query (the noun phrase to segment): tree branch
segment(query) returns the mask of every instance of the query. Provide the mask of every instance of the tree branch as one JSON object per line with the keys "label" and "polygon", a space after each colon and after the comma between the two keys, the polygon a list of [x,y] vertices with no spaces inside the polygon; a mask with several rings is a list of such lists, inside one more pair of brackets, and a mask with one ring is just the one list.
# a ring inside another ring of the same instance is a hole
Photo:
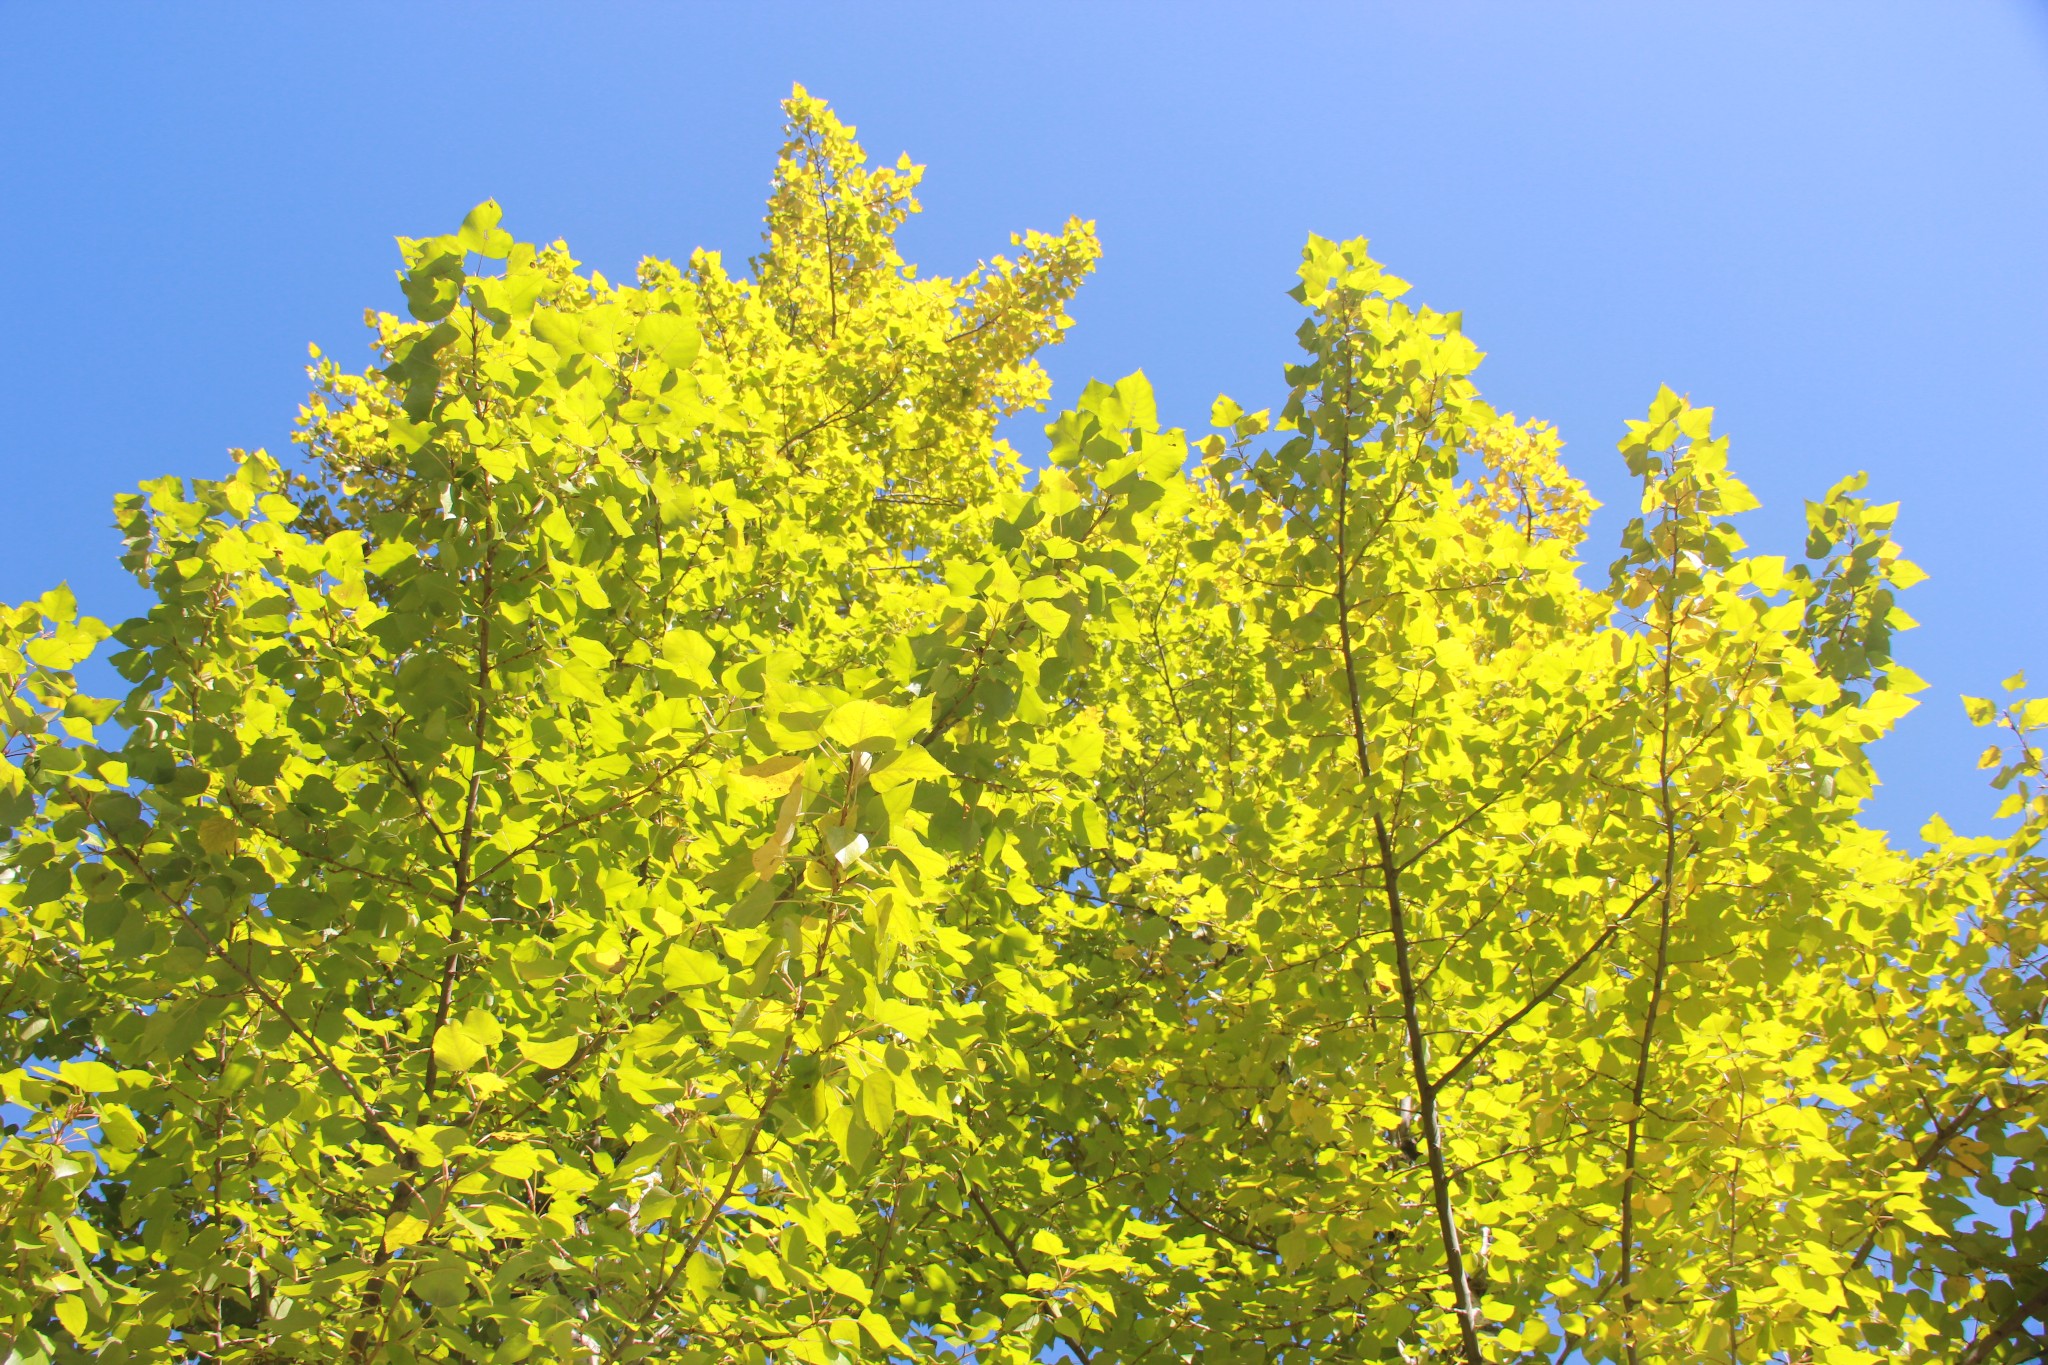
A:
{"label": "tree branch", "polygon": [[1561,989],[1578,970],[1612,939],[1642,905],[1659,890],[1660,883],[1653,881],[1652,885],[1639,895],[1622,914],[1611,921],[1593,943],[1568,965],[1541,991],[1496,1026],[1462,1055],[1457,1062],[1431,1084],[1431,1089],[1439,1092],[1448,1085],[1502,1035]]}

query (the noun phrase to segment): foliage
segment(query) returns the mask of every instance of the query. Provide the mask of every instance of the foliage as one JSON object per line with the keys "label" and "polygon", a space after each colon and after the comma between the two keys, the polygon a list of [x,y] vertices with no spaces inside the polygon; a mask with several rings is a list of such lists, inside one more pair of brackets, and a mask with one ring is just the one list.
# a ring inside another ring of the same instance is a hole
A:
{"label": "foliage", "polygon": [[1913,569],[1854,479],[1811,506],[1807,564],[1749,554],[1728,518],[1751,505],[1705,409],[1664,390],[1621,446],[1643,494],[1605,587],[1587,587],[1577,560],[1592,501],[1559,463],[1556,433],[1486,407],[1458,317],[1412,306],[1360,244],[1311,239],[1300,274],[1303,352],[1278,418],[1221,399],[1200,442],[1161,426],[1142,377],[1090,387],[1034,472],[994,433],[1049,391],[1035,360],[1097,252],[1087,224],[1034,235],[963,279],[919,278],[894,249],[919,171],[868,167],[849,129],[799,89],[751,281],[706,252],[616,285],[506,234],[486,203],[454,235],[402,242],[410,318],[374,317],[380,366],[357,375],[321,359],[295,468],[256,451],[220,482],[161,479],[116,507],[150,612],[113,630],[125,698],[91,699],[74,672],[106,634],[60,591],[5,614],[5,1089],[16,1123],[0,1154],[11,1261],[0,1295],[15,1360],[1032,1360],[2022,1360],[2048,1300],[2037,1162],[2044,1056],[2041,701],[1972,702],[2015,828],[1906,853],[1856,820],[1875,779],[1866,755],[1920,685],[1889,653]]}

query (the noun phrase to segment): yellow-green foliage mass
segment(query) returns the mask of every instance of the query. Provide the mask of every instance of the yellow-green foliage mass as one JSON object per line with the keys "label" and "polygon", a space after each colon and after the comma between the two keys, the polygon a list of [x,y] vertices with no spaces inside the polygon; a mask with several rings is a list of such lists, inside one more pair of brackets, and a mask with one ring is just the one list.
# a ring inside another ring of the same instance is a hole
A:
{"label": "yellow-green foliage mass", "polygon": [[[380,365],[358,374],[321,359],[294,461],[246,453],[225,481],[157,480],[116,509],[150,611],[108,632],[58,592],[1,614],[1,1063],[11,1129],[0,1145],[0,1324],[16,1362],[836,1362],[2022,1361],[2048,1304],[2041,1198],[2043,828],[2041,701],[1977,702],[2010,831],[1906,851],[1856,819],[1874,779],[1866,754],[1921,686],[1890,654],[1912,568],[1853,479],[1810,507],[1807,563],[1750,555],[1729,519],[1751,505],[1704,408],[1662,391],[1621,447],[1642,499],[1606,575],[1581,565],[1590,498],[1559,463],[1556,433],[1486,406],[1459,318],[1412,306],[1361,243],[1311,239],[1300,267],[1301,345],[1277,416],[1221,402],[1196,440],[1161,424],[1142,376],[1092,387],[1029,466],[994,433],[1049,392],[1037,362],[1098,251],[1089,224],[1028,236],[966,278],[920,277],[895,250],[920,171],[868,166],[848,127],[799,90],[751,274],[706,253],[614,283],[509,235],[486,203],[454,235],[402,241],[410,318],[373,317]],[[110,634],[126,696],[92,699],[72,671]]]}

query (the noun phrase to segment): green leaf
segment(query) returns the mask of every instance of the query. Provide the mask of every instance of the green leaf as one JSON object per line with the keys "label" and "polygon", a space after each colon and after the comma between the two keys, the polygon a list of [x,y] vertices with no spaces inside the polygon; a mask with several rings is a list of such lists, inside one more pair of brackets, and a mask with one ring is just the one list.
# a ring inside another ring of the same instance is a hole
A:
{"label": "green leaf", "polygon": [[870,1130],[878,1135],[887,1133],[894,1119],[896,1108],[894,1079],[887,1070],[870,1071],[862,1080],[860,1086],[860,1102],[862,1114]]}
{"label": "green leaf", "polygon": [[147,1139],[147,1134],[129,1109],[120,1104],[104,1103],[97,1106],[97,1116],[105,1139],[115,1150],[132,1151],[139,1149]]}
{"label": "green leaf", "polygon": [[434,1307],[444,1309],[459,1305],[469,1297],[467,1279],[458,1266],[440,1265],[415,1274],[408,1287],[413,1294]]}
{"label": "green leaf", "polygon": [[459,254],[436,254],[424,260],[401,277],[401,286],[413,318],[426,323],[440,322],[452,312],[461,297],[465,278]]}

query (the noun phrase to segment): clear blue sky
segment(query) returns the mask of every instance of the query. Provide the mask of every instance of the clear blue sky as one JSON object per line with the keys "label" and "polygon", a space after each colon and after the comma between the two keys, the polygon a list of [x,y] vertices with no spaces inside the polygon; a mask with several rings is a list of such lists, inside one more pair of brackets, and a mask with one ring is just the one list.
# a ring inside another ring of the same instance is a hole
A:
{"label": "clear blue sky", "polygon": [[[395,305],[393,235],[448,231],[472,202],[495,195],[523,238],[566,237],[584,260],[616,277],[644,254],[753,250],[785,91],[797,80],[834,102],[879,156],[906,151],[932,168],[908,250],[929,269],[961,270],[1021,228],[1095,217],[1107,250],[1068,344],[1048,356],[1063,402],[1089,377],[1147,370],[1172,421],[1200,423],[1218,390],[1257,406],[1275,398],[1296,318],[1285,291],[1305,233],[1361,236],[1434,307],[1460,310],[1489,358],[1478,378],[1496,405],[1559,422],[1574,466],[1611,504],[1628,501],[1613,443],[1662,382],[1718,407],[1738,468],[1766,501],[1747,529],[1765,551],[1798,554],[1802,502],[1856,468],[1905,507],[1898,535],[1933,577],[1907,599],[1924,626],[1902,639],[1903,657],[1935,685],[1879,756],[1888,784],[1874,818],[1908,836],[1933,808],[1980,827],[1989,813],[1957,699],[2023,667],[2048,679],[2048,9],[2039,0],[1771,3],[1017,4],[261,4],[64,6],[0,0],[0,257],[12,275],[0,337],[0,598],[19,600],[68,579],[88,610],[115,619],[142,605],[118,567],[108,504],[142,477],[222,472],[230,445],[286,445],[308,341],[359,362],[363,307]],[[1588,558],[1603,567],[1623,513],[1609,508]]]}

